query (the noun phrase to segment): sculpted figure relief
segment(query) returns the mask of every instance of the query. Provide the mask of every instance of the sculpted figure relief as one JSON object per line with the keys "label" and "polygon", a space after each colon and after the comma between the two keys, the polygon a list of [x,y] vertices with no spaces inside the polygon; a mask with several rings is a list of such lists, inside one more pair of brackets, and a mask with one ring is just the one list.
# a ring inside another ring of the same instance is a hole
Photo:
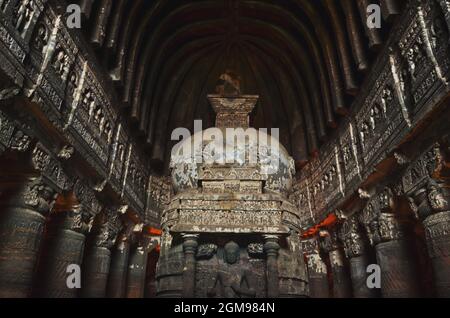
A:
{"label": "sculpted figure relief", "polygon": [[252,288],[253,284],[253,278],[250,269],[242,262],[240,262],[240,249],[238,244],[230,240],[224,247],[224,258],[223,263],[221,262],[218,267],[218,271],[215,277],[213,286],[207,293],[208,297],[229,298],[256,297],[256,293],[254,288]]}

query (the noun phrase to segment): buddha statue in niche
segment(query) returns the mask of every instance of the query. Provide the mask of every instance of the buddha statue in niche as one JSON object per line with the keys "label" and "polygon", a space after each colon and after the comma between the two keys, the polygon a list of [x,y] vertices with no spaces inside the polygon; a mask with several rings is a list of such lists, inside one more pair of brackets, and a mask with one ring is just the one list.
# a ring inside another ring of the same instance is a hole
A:
{"label": "buddha statue in niche", "polygon": [[219,263],[217,274],[215,276],[213,285],[207,292],[208,297],[229,298],[243,298],[247,297],[250,298],[256,296],[256,291],[252,287],[254,284],[254,278],[250,269],[244,263],[240,261],[240,248],[238,244],[233,241],[229,241],[224,247],[223,262]]}

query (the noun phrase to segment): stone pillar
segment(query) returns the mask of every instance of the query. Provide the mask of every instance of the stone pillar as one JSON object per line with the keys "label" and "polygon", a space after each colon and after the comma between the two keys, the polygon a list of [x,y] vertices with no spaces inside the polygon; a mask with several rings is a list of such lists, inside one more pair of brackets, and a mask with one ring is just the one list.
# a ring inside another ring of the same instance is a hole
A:
{"label": "stone pillar", "polygon": [[436,296],[446,298],[450,297],[450,186],[446,183],[433,180],[430,180],[425,188],[419,190],[415,193],[414,198],[417,205],[417,215],[422,220],[425,231],[425,236],[428,252],[433,268],[433,278]]}
{"label": "stone pillar", "polygon": [[82,274],[83,279],[81,296],[87,298],[104,298],[106,295],[106,287],[110,268],[111,256],[111,252],[110,250],[114,244],[117,232],[118,224],[118,218],[117,209],[113,208],[114,209],[106,209],[96,217],[90,237],[88,238],[86,250],[83,261]]}
{"label": "stone pillar", "polygon": [[302,241],[302,246],[303,252],[306,258],[307,268],[308,269],[309,291],[310,297],[315,298],[329,298],[329,287],[327,273],[327,267],[320,254],[318,239],[317,237],[311,237],[313,238],[306,239]]}
{"label": "stone pillar", "polygon": [[49,222],[49,229],[40,262],[39,287],[35,294],[37,297],[54,298],[76,298],[79,294],[79,287],[71,288],[67,285],[67,279],[71,272],[68,272],[69,265],[75,265],[81,267],[85,242],[85,236],[89,232],[90,226],[93,216],[85,209],[80,205],[74,196],[59,196]]}
{"label": "stone pillar", "polygon": [[267,297],[272,298],[277,298],[279,295],[279,284],[278,261],[278,252],[280,248],[278,235],[264,235],[264,251],[266,255],[266,269],[267,291]]}
{"label": "stone pillar", "polygon": [[378,290],[368,288],[367,283],[367,267],[371,262],[369,252],[368,245],[360,230],[359,224],[355,216],[352,216],[345,220],[339,230],[339,236],[341,241],[343,242],[345,255],[349,262],[352,291],[353,297],[358,298],[373,298],[378,297]]}
{"label": "stone pillar", "polygon": [[183,276],[183,298],[193,298],[195,290],[195,282],[196,264],[195,255],[197,250],[198,244],[198,234],[182,234],[183,242],[184,261]]}
{"label": "stone pillar", "polygon": [[135,226],[134,232],[137,239],[135,248],[131,249],[128,267],[127,275],[126,298],[143,298],[145,289],[145,281],[147,258],[148,252],[146,248],[146,243],[142,234],[143,223]]}
{"label": "stone pillar", "polygon": [[9,297],[18,298],[31,296],[34,276],[44,230],[45,216],[49,211],[53,202],[54,193],[45,183],[41,178],[28,177],[24,179],[8,180],[2,180],[2,185],[0,200],[0,297]]}
{"label": "stone pillar", "polygon": [[120,298],[124,297],[125,293],[127,276],[127,271],[129,259],[130,249],[130,239],[132,227],[132,223],[125,225],[122,231],[119,235],[115,245],[113,248],[110,268],[106,292],[106,296],[112,298]]}
{"label": "stone pillar", "polygon": [[337,239],[337,235],[336,231],[321,230],[319,234],[320,240],[320,245],[322,250],[328,255],[331,268],[331,274],[333,282],[333,287],[332,289],[334,298],[348,298],[352,296],[351,285],[347,268],[345,263],[345,259],[344,254],[340,245]]}
{"label": "stone pillar", "polygon": [[156,270],[159,257],[159,254],[160,250],[158,247],[158,243],[157,243],[154,249],[150,250],[148,254],[147,266],[146,277],[145,294],[145,298],[155,298],[156,296]]}
{"label": "stone pillar", "polygon": [[404,232],[402,225],[393,213],[397,207],[396,201],[390,188],[386,188],[368,203],[361,216],[361,220],[365,227],[371,244],[375,247],[377,262],[381,270],[381,293],[383,297],[387,298],[402,297],[400,298],[419,297],[419,291],[414,258],[411,254]]}

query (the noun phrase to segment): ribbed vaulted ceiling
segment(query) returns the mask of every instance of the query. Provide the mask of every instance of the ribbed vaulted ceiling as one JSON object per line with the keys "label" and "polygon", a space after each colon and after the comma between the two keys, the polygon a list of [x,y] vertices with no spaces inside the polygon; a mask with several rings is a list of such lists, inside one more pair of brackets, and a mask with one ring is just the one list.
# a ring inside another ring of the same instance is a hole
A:
{"label": "ribbed vaulted ceiling", "polygon": [[[83,30],[86,38],[94,47],[98,57],[114,83],[124,111],[136,133],[142,140],[155,166],[167,166],[171,148],[170,134],[175,127],[186,127],[192,130],[194,119],[203,119],[203,129],[214,125],[215,115],[205,96],[213,91],[219,75],[229,68],[241,76],[241,89],[244,94],[260,94],[260,99],[251,119],[254,128],[279,128],[281,141],[299,165],[307,161],[337,125],[350,106],[390,25],[404,1],[390,0],[371,1],[367,0],[194,0],[80,0],[85,20]],[[383,10],[383,29],[365,29],[363,13],[369,3],[379,3]]]}

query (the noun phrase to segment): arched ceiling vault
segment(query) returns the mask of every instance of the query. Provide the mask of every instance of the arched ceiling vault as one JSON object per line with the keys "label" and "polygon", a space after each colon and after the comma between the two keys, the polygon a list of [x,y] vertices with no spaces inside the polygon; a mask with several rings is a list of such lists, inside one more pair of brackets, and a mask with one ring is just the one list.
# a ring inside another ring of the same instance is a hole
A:
{"label": "arched ceiling vault", "polygon": [[84,33],[96,51],[100,62],[109,75],[121,98],[121,108],[147,151],[156,169],[167,168],[171,146],[170,134],[175,127],[188,127],[192,132],[194,119],[203,119],[203,129],[214,125],[214,113],[205,96],[213,92],[218,76],[227,69],[234,69],[242,78],[241,88],[244,93],[260,95],[260,100],[251,117],[252,125],[257,128],[279,128],[281,141],[300,166],[310,159],[338,125],[347,112],[376,55],[380,42],[388,31],[403,2],[399,0],[370,1],[381,4],[385,20],[383,28],[369,31],[364,29],[362,11],[367,0],[154,0],[79,0],[83,13]]}

